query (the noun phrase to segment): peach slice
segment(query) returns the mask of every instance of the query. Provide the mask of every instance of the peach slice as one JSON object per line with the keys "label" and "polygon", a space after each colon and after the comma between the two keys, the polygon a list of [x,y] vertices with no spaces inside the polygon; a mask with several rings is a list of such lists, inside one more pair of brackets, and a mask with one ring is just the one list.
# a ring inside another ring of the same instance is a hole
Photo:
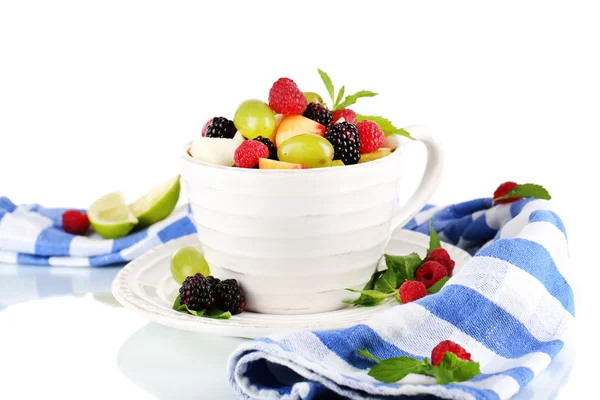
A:
{"label": "peach slice", "polygon": [[259,169],[307,169],[308,167],[304,165],[300,164],[284,162],[265,158],[259,158]]}
{"label": "peach slice", "polygon": [[275,139],[275,143],[277,147],[286,140],[292,137],[303,134],[313,134],[324,137],[326,127],[310,119],[300,115],[288,115],[283,118],[277,129]]}

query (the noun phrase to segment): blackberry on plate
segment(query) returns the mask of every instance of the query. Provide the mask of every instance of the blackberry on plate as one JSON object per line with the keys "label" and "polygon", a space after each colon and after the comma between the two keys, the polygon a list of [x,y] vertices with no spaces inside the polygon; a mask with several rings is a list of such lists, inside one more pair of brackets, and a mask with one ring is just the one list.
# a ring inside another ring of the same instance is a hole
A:
{"label": "blackberry on plate", "polygon": [[333,118],[332,114],[327,108],[320,104],[316,103],[310,103],[307,107],[305,113],[304,111],[303,116],[319,123],[327,127],[331,122]]}
{"label": "blackberry on plate", "polygon": [[212,276],[207,276],[206,279],[211,287],[214,289],[214,288],[220,281],[219,279]]}
{"label": "blackberry on plate", "polygon": [[345,165],[357,164],[360,158],[360,154],[359,150],[360,144],[360,139],[358,130],[355,125],[347,122],[341,122],[332,125],[328,128],[325,134],[325,138],[333,145],[335,153],[334,156],[334,160],[342,160]]}
{"label": "blackberry on plate", "polygon": [[217,284],[214,290],[215,300],[215,306],[224,311],[228,311],[232,314],[239,314],[246,308],[245,299],[243,290],[235,279],[226,279]]}
{"label": "blackberry on plate", "polygon": [[185,304],[189,309],[197,311],[204,309],[210,308],[214,302],[213,289],[209,281],[202,274],[198,273],[193,276],[190,276],[185,279],[179,291],[180,299],[181,304]]}
{"label": "blackberry on plate", "polygon": [[269,157],[267,158],[274,160],[278,160],[277,149],[275,145],[271,140],[267,138],[262,136],[259,136],[252,140],[254,140],[258,141],[266,145],[269,151]]}
{"label": "blackberry on plate", "polygon": [[237,131],[233,121],[227,119],[223,117],[215,117],[210,124],[206,127],[206,137],[217,138],[225,138],[232,139],[235,135]]}

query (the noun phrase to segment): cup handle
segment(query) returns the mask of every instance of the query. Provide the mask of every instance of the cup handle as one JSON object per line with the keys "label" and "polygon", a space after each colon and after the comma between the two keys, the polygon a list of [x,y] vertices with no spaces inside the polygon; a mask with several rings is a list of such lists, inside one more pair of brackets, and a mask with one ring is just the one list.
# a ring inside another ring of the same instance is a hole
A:
{"label": "cup handle", "polygon": [[392,219],[390,233],[403,226],[415,216],[425,205],[439,185],[443,164],[443,152],[439,143],[434,140],[430,132],[429,128],[421,125],[413,125],[404,128],[412,137],[421,142],[426,146],[427,154],[427,163],[422,177],[418,187],[406,204],[397,210]]}

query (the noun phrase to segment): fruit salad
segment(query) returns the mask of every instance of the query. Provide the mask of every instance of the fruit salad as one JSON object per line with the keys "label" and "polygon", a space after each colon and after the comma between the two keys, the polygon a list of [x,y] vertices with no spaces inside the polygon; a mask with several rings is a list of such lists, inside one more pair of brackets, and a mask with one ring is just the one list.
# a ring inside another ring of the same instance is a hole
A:
{"label": "fruit salad", "polygon": [[330,78],[325,72],[318,70],[331,100],[329,107],[317,92],[302,92],[295,82],[288,78],[280,78],[271,86],[267,103],[261,100],[252,99],[241,102],[232,120],[220,116],[211,118],[204,124],[201,136],[194,140],[188,152],[194,158],[207,163],[240,168],[277,169],[304,169],[343,166],[373,161],[391,154],[399,146],[401,137],[411,137],[407,131],[396,128],[387,118],[358,114],[350,108],[361,98],[374,97],[377,93],[364,90],[345,96],[345,85],[337,93]]}

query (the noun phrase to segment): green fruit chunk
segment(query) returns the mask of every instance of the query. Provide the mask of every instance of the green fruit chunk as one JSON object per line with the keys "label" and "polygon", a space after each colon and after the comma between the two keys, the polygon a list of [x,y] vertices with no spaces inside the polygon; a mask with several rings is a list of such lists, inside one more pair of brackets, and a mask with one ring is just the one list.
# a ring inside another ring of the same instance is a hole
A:
{"label": "green fruit chunk", "polygon": [[372,153],[366,153],[362,154],[360,158],[359,163],[363,163],[376,160],[389,155],[393,152],[389,149],[385,148],[382,148]]}
{"label": "green fruit chunk", "polygon": [[325,105],[323,98],[317,93],[313,92],[306,92],[302,93],[304,94],[306,98],[308,103],[317,103],[323,105]]}
{"label": "green fruit chunk", "polygon": [[334,154],[334,149],[330,142],[320,136],[311,134],[301,134],[293,137],[284,141],[280,146],[278,150],[278,156],[280,161],[305,165],[311,168],[327,167],[331,165]]}
{"label": "green fruit chunk", "polygon": [[131,210],[138,220],[138,227],[141,228],[151,225],[168,217],[174,209],[178,201],[180,194],[180,180],[178,176],[150,190],[148,193],[137,200],[129,206]]}
{"label": "green fruit chunk", "polygon": [[238,108],[234,117],[234,124],[239,132],[248,139],[253,139],[259,136],[265,137],[273,141],[276,129],[276,124],[273,110],[265,103],[259,100],[245,100]]}
{"label": "green fruit chunk", "polygon": [[345,165],[342,160],[333,160],[331,164],[332,167],[337,166],[345,166]]}
{"label": "green fruit chunk", "polygon": [[126,204],[123,194],[119,192],[112,192],[95,201],[88,209],[87,214],[91,224],[95,231],[101,236],[106,239],[114,239],[126,236],[138,222],[137,219]]}
{"label": "green fruit chunk", "polygon": [[186,246],[179,249],[172,255],[170,267],[172,276],[180,285],[187,277],[195,275],[196,273],[200,273],[206,277],[210,275],[210,269],[202,253],[196,248],[192,246]]}

